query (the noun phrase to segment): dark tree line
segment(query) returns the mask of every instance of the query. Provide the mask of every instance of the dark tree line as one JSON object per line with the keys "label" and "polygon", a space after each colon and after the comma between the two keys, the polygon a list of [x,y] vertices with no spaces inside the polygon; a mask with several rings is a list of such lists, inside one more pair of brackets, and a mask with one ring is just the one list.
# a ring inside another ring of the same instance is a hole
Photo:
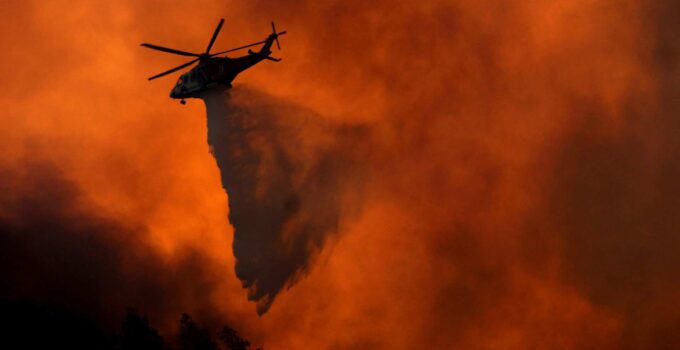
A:
{"label": "dark tree line", "polygon": [[[246,350],[250,349],[250,343],[245,339],[240,337],[236,331],[228,326],[224,326],[217,336],[217,341],[212,337],[209,331],[199,325],[187,314],[183,314],[180,319],[179,324],[179,338],[178,340],[179,350]],[[157,330],[151,327],[146,317],[139,315],[136,311],[129,309],[125,320],[124,320],[121,333],[114,338],[114,349],[119,350],[169,350],[173,348],[164,342],[163,338],[159,334]]]}
{"label": "dark tree line", "polygon": [[115,336],[98,322],[63,308],[37,304],[26,301],[10,301],[0,299],[0,311],[3,317],[0,318],[0,349],[58,349],[119,350],[251,350],[249,341],[239,336],[235,330],[226,325],[215,335],[197,323],[188,314],[183,314],[178,323],[177,339],[164,339],[158,331],[151,326],[147,318],[130,308]]}

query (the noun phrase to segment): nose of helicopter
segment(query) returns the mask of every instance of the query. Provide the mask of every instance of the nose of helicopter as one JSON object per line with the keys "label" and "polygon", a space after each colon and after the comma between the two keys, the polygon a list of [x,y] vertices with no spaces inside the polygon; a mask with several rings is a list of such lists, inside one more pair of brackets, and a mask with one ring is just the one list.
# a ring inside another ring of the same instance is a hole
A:
{"label": "nose of helicopter", "polygon": [[177,89],[178,88],[174,87],[173,88],[170,92],[169,96],[172,98],[178,98],[177,93]]}
{"label": "nose of helicopter", "polygon": [[181,76],[180,78],[176,84],[171,90],[170,93],[170,97],[176,99],[181,98],[181,93],[182,83],[183,81]]}

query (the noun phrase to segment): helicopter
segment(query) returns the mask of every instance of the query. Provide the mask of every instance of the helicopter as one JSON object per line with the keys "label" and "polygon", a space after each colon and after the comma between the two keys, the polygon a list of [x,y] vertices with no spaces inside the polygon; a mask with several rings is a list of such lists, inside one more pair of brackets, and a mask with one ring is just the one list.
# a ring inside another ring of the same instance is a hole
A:
{"label": "helicopter", "polygon": [[[170,93],[170,98],[179,99],[182,105],[186,104],[185,98],[199,98],[202,93],[210,89],[217,88],[230,89],[232,82],[238,74],[263,60],[268,60],[280,63],[280,58],[271,57],[271,48],[274,41],[280,51],[281,47],[277,37],[284,35],[286,31],[277,32],[274,22],[271,22],[272,33],[264,40],[215,53],[210,53],[214,43],[224,23],[223,17],[219,22],[214,32],[205,52],[200,54],[168,48],[152,44],[142,43],[141,46],[155,50],[183,56],[195,57],[193,60],[159,74],[152,76],[148,80],[156,79],[190,66],[198,62],[198,65],[180,76]],[[260,44],[264,44],[259,51],[255,52],[249,49],[247,55],[235,58],[223,57],[216,57],[227,53],[252,47]]]}

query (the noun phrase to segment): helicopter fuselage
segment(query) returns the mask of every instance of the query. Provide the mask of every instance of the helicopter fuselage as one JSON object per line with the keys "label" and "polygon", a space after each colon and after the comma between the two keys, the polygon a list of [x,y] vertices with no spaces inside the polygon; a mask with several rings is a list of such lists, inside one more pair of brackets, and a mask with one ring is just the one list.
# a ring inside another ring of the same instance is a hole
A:
{"label": "helicopter fuselage", "polygon": [[[286,31],[277,32],[273,21],[272,24],[272,33],[264,40],[216,53],[211,53],[211,49],[224,23],[224,19],[220,19],[205,52],[200,54],[170,48],[142,42],[141,46],[155,50],[182,56],[194,57],[191,61],[151,77],[147,80],[152,80],[162,77],[198,63],[196,67],[181,75],[170,93],[170,98],[179,99],[181,104],[186,104],[185,98],[200,98],[203,92],[216,88],[229,89],[232,82],[238,74],[265,59],[277,62],[282,59],[270,57],[272,45],[275,41],[280,51],[279,36],[286,34]],[[259,51],[255,52],[249,49],[247,55],[236,58],[217,57],[227,53],[252,47],[263,44]]]}
{"label": "helicopter fuselage", "polygon": [[231,87],[231,82],[235,79],[238,74],[261,61],[265,59],[266,55],[256,53],[236,58],[222,57],[213,57],[203,60],[194,68],[180,76],[170,93],[170,98],[177,99],[196,98],[203,92],[209,89],[216,88],[222,88],[227,89]]}

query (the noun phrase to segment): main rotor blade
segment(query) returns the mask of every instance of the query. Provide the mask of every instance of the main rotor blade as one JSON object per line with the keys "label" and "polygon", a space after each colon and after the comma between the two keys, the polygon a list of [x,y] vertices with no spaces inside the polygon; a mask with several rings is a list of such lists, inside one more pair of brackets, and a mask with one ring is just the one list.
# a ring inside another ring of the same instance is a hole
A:
{"label": "main rotor blade", "polygon": [[198,61],[199,60],[198,58],[179,66],[164,72],[148,78],[148,80],[153,80],[157,78],[161,77],[174,72],[191,65]]}
{"label": "main rotor blade", "polygon": [[[263,40],[250,44],[231,49],[216,53],[210,55],[211,57],[219,55],[230,52],[235,51],[254,46],[262,44],[266,42],[268,40]],[[276,34],[279,36],[283,35],[287,33],[286,31],[282,31],[282,32]]]}
{"label": "main rotor blade", "polygon": [[207,48],[206,53],[207,54],[209,54],[212,47],[223,25],[224,21],[223,17],[216,28],[210,42]]}
{"label": "main rotor blade", "polygon": [[142,43],[141,46],[156,50],[179,55],[197,57],[201,55],[193,53],[172,49],[163,47],[151,44],[146,43]]}

